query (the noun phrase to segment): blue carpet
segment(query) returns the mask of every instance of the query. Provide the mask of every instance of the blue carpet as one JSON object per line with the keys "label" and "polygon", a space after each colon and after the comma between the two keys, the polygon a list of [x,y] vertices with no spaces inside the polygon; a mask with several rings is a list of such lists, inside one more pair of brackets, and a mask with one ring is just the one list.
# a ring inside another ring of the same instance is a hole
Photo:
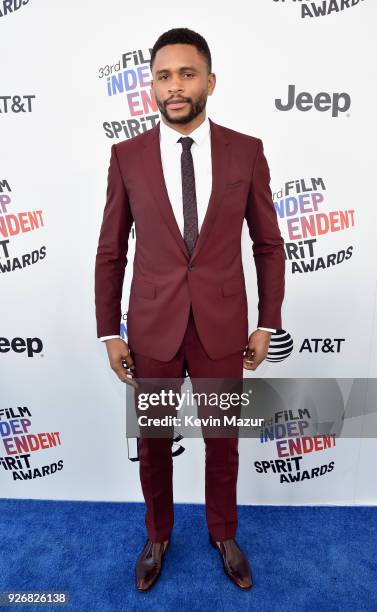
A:
{"label": "blue carpet", "polygon": [[148,593],[137,593],[134,584],[134,565],[146,539],[143,503],[73,502],[67,501],[2,499],[0,503],[1,520],[0,591],[17,590],[29,591],[60,590],[70,592],[70,604],[66,606],[14,606],[1,609],[46,610],[67,610],[81,612],[132,612],[142,610],[154,612],[179,610],[229,612],[243,610],[281,612],[346,611],[377,610],[376,578],[377,507],[239,506],[237,540],[249,559],[255,585],[250,591],[243,592],[234,585],[224,573],[219,553],[209,545],[203,505],[175,503],[175,526],[159,580]]}

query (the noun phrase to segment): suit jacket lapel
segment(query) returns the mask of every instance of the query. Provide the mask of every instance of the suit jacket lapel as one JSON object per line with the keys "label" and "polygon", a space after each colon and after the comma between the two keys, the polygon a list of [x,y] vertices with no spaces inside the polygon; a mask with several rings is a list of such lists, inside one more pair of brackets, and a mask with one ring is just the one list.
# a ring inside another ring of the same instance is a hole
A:
{"label": "suit jacket lapel", "polygon": [[220,208],[221,202],[225,194],[226,184],[227,186],[230,164],[230,149],[229,142],[224,129],[220,126],[209,119],[211,130],[211,147],[212,169],[212,189],[207,209],[200,232],[191,257],[192,262],[203,246],[212,228]]}
{"label": "suit jacket lapel", "polygon": [[155,202],[165,222],[187,259],[193,261],[198,254],[209,234],[219,210],[221,201],[224,195],[228,177],[230,157],[229,144],[225,131],[220,126],[209,119],[211,134],[212,180],[212,189],[207,209],[199,235],[192,254],[191,259],[182,235],[179,229],[168,194],[164,178],[162,164],[159,138],[160,132],[160,122],[148,132],[150,137],[146,139],[142,154],[143,166]]}

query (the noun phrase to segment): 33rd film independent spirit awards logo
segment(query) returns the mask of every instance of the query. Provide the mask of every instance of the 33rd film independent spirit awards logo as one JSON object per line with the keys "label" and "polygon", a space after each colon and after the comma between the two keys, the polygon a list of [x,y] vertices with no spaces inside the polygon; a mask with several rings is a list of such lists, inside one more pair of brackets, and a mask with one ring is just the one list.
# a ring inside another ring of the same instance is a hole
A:
{"label": "33rd film independent spirit awards logo", "polygon": [[[345,414],[351,410],[346,404],[339,382],[334,379],[319,379],[285,379],[255,380],[254,385],[258,403],[264,413],[264,421],[261,427],[256,427],[255,432],[259,437],[263,457],[253,462],[255,473],[268,478],[274,477],[282,486],[318,479],[333,471],[336,463],[331,456],[336,446],[336,439],[340,437],[343,428]],[[314,463],[310,467],[306,465],[310,457]]]}
{"label": "33rd film independent spirit awards logo", "polygon": [[[353,253],[353,244],[347,244],[342,248],[335,251],[330,251],[325,254],[317,254],[318,241],[325,243],[333,233],[345,232],[345,236],[355,225],[355,210],[351,208],[343,210],[336,209],[326,210],[326,185],[324,177],[300,178],[286,182],[278,192],[273,194],[274,205],[279,219],[283,221],[283,230],[285,237],[286,265],[293,275],[320,273],[327,269],[345,262],[351,258]],[[320,352],[325,356],[340,352],[346,338],[324,338],[304,338],[298,351],[314,354]],[[266,359],[271,362],[279,362],[288,357],[293,349],[293,342],[289,333],[282,329],[271,336],[269,352]]]}
{"label": "33rd film independent spirit awards logo", "polygon": [[30,0],[1,0],[0,3],[0,18],[5,17],[17,11],[27,4],[29,4]]}
{"label": "33rd film independent spirit awards logo", "polygon": [[11,187],[8,180],[4,179],[0,181],[0,273],[3,274],[14,272],[38,263],[46,257],[46,246],[42,245],[32,251],[14,254],[15,247],[17,244],[17,252],[20,248],[19,238],[31,232],[36,232],[44,227],[43,216],[43,211],[40,209],[29,211],[18,211],[14,210],[14,200]]}
{"label": "33rd film independent spirit awards logo", "polygon": [[280,484],[292,484],[321,477],[334,469],[335,461],[324,462],[309,469],[305,466],[305,457],[314,456],[316,460],[322,453],[326,454],[327,450],[336,447],[336,433],[314,435],[310,434],[310,421],[313,417],[309,408],[299,408],[297,409],[290,409],[274,412],[270,418],[266,420],[260,430],[260,444],[272,446],[272,450],[276,452],[277,458],[267,458],[256,460],[254,464],[255,472],[263,476],[276,475]]}
{"label": "33rd film independent spirit awards logo", "polygon": [[311,18],[322,17],[334,14],[350,8],[354,7],[365,0],[319,0],[315,1],[307,0],[273,0],[274,3],[284,4],[285,6],[292,5],[300,11],[301,18]]}
{"label": "33rd film independent spirit awards logo", "polygon": [[[28,407],[23,406],[0,409],[0,435],[2,448],[0,454],[0,469],[5,472],[15,481],[32,480],[49,476],[63,469],[63,459],[47,463],[43,461],[45,450],[61,446],[61,437],[59,431],[31,433],[32,423],[32,414]],[[45,463],[37,467],[33,465],[35,457]]]}
{"label": "33rd film independent spirit awards logo", "polygon": [[105,95],[110,98],[121,96],[125,104],[125,116],[113,118],[103,123],[105,134],[109,139],[129,139],[154,127],[159,121],[158,109],[154,95],[150,85],[151,78],[150,65],[150,58],[151,48],[147,51],[140,49],[123,53],[120,59],[112,64],[100,67],[98,73]]}

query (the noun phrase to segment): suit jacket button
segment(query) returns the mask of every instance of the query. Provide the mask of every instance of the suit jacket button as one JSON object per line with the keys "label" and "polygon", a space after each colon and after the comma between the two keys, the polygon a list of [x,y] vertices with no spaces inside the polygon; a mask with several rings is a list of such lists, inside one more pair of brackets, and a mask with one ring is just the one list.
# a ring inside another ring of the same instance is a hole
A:
{"label": "suit jacket button", "polygon": [[194,265],[190,263],[188,265],[188,270],[191,271],[193,269]]}

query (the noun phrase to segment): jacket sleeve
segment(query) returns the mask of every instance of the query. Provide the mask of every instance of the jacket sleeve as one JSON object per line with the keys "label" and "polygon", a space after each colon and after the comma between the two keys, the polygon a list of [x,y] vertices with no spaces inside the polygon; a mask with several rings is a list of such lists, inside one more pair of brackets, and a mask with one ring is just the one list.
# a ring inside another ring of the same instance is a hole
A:
{"label": "jacket sleeve", "polygon": [[270,171],[264,153],[262,140],[258,139],[258,146],[252,174],[245,215],[248,226],[250,237],[253,243],[252,247],[256,270],[259,297],[258,306],[258,327],[269,327],[277,329],[282,328],[281,311],[285,290],[285,262],[284,241],[279,228],[276,211],[273,204],[272,193],[270,187]]}
{"label": "jacket sleeve", "polygon": [[97,327],[97,337],[119,334],[121,318],[121,304],[123,283],[127,261],[128,244],[129,234],[134,220],[132,215],[128,195],[121,174],[115,144],[111,148],[110,162],[108,172],[106,199],[98,243],[95,265],[95,304]]}

